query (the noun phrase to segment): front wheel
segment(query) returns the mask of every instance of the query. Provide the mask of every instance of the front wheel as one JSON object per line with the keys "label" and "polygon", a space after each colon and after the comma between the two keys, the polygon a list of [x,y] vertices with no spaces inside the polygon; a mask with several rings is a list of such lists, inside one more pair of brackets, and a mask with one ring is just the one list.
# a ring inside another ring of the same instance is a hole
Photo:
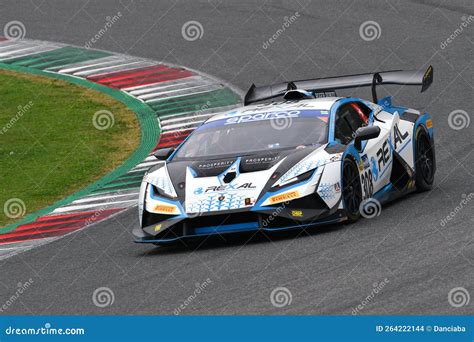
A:
{"label": "front wheel", "polygon": [[359,173],[356,163],[350,158],[346,158],[343,162],[342,186],[343,190],[343,196],[344,206],[348,220],[348,224],[357,221],[360,217],[360,205],[362,201],[362,190]]}

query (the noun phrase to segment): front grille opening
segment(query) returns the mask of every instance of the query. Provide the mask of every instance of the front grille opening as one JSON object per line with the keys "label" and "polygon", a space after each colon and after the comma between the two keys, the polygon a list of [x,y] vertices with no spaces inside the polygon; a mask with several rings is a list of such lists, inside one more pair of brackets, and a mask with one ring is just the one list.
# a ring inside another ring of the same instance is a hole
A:
{"label": "front grille opening", "polygon": [[278,216],[266,215],[262,215],[261,227],[264,228],[282,228],[296,226],[300,225],[301,223],[289,218],[282,217]]}
{"label": "front grille opening", "polygon": [[246,223],[258,222],[258,214],[251,212],[238,212],[240,213],[226,214],[211,215],[205,216],[200,216],[190,219],[186,220],[186,225],[190,228],[194,229],[203,227],[216,226],[232,225]]}

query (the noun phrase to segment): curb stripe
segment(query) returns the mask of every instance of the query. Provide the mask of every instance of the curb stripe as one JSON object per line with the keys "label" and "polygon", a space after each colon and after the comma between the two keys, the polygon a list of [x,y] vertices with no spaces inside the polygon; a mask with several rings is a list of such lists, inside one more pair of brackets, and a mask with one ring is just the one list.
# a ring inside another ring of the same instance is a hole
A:
{"label": "curb stripe", "polygon": [[124,80],[130,78],[145,76],[151,72],[156,71],[163,71],[169,69],[167,66],[161,65],[155,65],[148,67],[138,68],[132,71],[123,72],[119,72],[103,73],[87,77],[87,79],[100,83],[104,83],[117,81]]}
{"label": "curb stripe", "polygon": [[152,63],[144,61],[136,60],[125,60],[120,62],[118,61],[113,64],[109,66],[105,66],[98,68],[89,69],[72,73],[76,76],[86,77],[90,75],[96,75],[100,72],[105,72],[105,71],[109,72],[120,71],[133,70],[140,67],[144,67],[151,66]]}

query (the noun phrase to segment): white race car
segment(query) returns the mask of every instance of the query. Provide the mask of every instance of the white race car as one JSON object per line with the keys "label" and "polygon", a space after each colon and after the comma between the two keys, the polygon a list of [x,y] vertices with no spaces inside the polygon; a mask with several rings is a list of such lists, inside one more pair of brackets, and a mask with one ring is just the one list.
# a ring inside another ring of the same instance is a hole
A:
{"label": "white race car", "polygon": [[[372,210],[386,202],[415,190],[424,191],[432,187],[435,171],[435,158],[431,115],[416,110],[392,105],[390,96],[377,101],[376,85],[384,84],[421,85],[424,92],[433,81],[433,69],[431,65],[426,72],[412,71],[394,71],[290,82],[261,87],[252,86],[245,98],[245,106],[228,112],[212,116],[175,149],[170,148],[158,150],[155,155],[161,162],[150,169],[144,176],[139,195],[139,212],[140,226],[132,230],[137,242],[161,244],[205,235],[264,230],[300,229],[305,227],[344,221],[355,222],[363,212]],[[373,101],[336,96],[335,89],[372,86]]]}

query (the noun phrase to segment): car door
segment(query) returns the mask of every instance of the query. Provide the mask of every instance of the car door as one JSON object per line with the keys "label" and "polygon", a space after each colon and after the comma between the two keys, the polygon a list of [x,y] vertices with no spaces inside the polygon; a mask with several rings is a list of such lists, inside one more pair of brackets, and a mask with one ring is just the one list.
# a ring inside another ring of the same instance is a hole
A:
{"label": "car door", "polygon": [[389,182],[391,170],[392,150],[390,140],[391,122],[374,120],[372,109],[359,101],[352,101],[341,106],[336,113],[335,135],[335,139],[343,144],[348,144],[353,143],[356,130],[361,127],[369,125],[376,125],[380,127],[381,131],[379,137],[362,143],[362,149],[359,153],[360,158],[359,171],[364,199],[371,198],[374,194],[385,186]]}

